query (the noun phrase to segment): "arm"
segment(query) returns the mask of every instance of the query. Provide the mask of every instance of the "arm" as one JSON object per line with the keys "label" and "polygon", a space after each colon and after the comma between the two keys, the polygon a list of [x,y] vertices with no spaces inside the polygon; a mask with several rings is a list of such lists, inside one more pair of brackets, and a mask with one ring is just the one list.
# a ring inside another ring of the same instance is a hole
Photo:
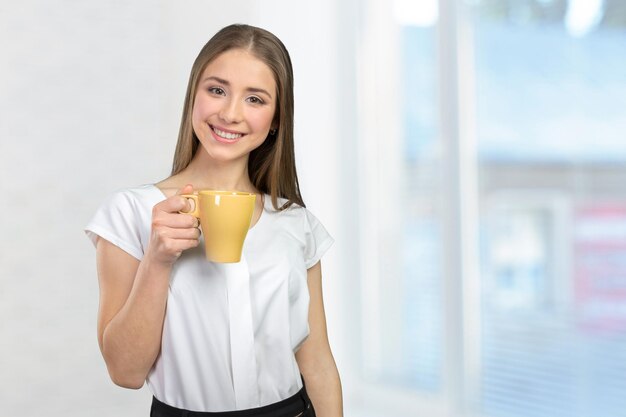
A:
{"label": "arm", "polygon": [[322,293],[321,270],[321,263],[319,262],[309,269],[307,275],[310,296],[309,319],[310,334],[296,354],[296,359],[306,384],[307,390],[316,411],[316,415],[320,417],[343,417],[342,391],[338,371],[331,350],[328,339]]}
{"label": "arm", "polygon": [[[177,213],[188,205],[187,201],[179,196],[174,196],[156,205],[153,211],[151,236],[149,245],[141,262],[106,240],[101,238],[97,241],[97,258],[100,299],[98,315],[98,342],[112,380],[118,385],[129,388],[137,389],[141,387],[159,352],[171,269],[173,264],[183,251],[198,244],[199,231],[194,227],[196,220],[189,215]],[[188,187],[181,192],[188,192]]]}

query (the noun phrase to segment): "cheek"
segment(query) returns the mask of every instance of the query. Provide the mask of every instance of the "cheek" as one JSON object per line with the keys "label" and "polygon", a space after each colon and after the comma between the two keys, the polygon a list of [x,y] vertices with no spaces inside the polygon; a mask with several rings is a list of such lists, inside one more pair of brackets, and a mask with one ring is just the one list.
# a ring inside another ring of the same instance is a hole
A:
{"label": "cheek", "polygon": [[192,128],[195,134],[198,138],[202,138],[206,136],[206,134],[208,127],[206,124],[207,119],[207,115],[210,111],[208,103],[205,100],[197,99],[194,102],[191,114],[191,122]]}
{"label": "cheek", "polygon": [[274,116],[274,111],[270,109],[271,110],[256,113],[249,118],[249,123],[255,127],[255,130],[269,130]]}
{"label": "cheek", "polygon": [[192,120],[199,122],[204,121],[211,113],[215,111],[216,103],[213,101],[202,92],[199,92],[196,96],[193,104],[192,115]]}
{"label": "cheek", "polygon": [[201,121],[203,115],[205,111],[204,106],[202,102],[198,100],[197,99],[194,103],[192,111],[192,121],[197,122]]}

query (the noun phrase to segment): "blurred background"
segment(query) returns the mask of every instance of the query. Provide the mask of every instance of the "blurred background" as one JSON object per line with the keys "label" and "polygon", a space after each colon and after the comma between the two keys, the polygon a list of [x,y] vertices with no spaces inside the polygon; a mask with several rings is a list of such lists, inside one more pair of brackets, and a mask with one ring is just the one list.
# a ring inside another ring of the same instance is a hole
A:
{"label": "blurred background", "polygon": [[296,85],[296,155],[305,202],[337,240],[323,260],[329,334],[343,382],[346,417],[626,417],[626,61],[626,4],[624,0],[359,0],[300,2],[281,0],[80,2],[68,0],[0,0],[0,402],[2,416],[147,416],[151,393],[118,388],[109,379],[97,346],[96,321],[98,294],[94,249],[81,230],[106,196],[119,188],[158,181],[169,175],[189,69],[200,48],[220,28],[235,21],[261,26],[280,36],[292,55]]}

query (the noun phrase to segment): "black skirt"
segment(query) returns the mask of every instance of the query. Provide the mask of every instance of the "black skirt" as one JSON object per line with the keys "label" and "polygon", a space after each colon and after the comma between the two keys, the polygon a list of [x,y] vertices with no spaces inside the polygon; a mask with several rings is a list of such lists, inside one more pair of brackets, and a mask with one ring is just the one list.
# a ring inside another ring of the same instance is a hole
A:
{"label": "black skirt", "polygon": [[301,390],[293,396],[279,402],[261,407],[251,409],[222,412],[197,412],[177,408],[166,404],[153,397],[150,417],[315,417],[315,411],[304,386]]}

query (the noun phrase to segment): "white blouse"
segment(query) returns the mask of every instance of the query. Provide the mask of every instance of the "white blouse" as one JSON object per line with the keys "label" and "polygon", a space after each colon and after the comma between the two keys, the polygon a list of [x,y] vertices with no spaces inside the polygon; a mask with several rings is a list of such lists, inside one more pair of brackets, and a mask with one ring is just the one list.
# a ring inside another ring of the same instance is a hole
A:
{"label": "white blouse", "polygon": [[[244,244],[242,259],[239,263],[223,264],[210,262],[205,259],[202,236],[198,247],[184,251],[172,269],[160,353],[147,378],[147,383],[155,397],[166,404],[190,410],[211,412],[239,410],[263,406],[283,400],[297,393],[302,386],[299,369],[294,354],[309,334],[308,319],[309,296],[307,284],[307,269],[316,264],[334,241],[322,225],[307,209],[294,204],[288,209],[279,212],[272,207],[270,195],[266,195],[263,212],[259,220],[249,231]],[[152,207],[166,197],[155,185],[144,185],[119,191],[109,197],[87,225],[85,231],[94,244],[99,236],[109,241],[139,260],[143,257],[149,242]],[[279,198],[279,206],[286,201]]]}

